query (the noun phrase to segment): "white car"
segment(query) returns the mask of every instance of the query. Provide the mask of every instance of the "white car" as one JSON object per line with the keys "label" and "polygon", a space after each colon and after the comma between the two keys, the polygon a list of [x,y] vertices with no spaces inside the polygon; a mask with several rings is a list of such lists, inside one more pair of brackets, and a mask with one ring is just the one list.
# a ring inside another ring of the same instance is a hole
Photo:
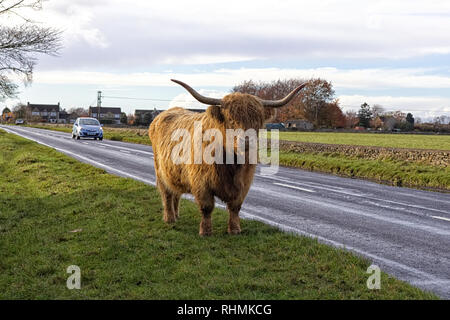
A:
{"label": "white car", "polygon": [[15,122],[16,125],[24,124],[24,120],[22,119],[17,119]]}
{"label": "white car", "polygon": [[102,126],[97,119],[93,118],[89,118],[77,118],[74,124],[72,132],[72,139],[88,138],[92,138],[95,140],[100,139],[98,140],[103,140],[103,131]]}

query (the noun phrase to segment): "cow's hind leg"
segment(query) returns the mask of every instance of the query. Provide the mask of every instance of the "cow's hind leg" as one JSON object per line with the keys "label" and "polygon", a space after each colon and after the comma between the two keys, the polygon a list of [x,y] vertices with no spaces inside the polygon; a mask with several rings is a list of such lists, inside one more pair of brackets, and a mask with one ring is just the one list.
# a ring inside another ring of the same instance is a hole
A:
{"label": "cow's hind leg", "polygon": [[227,209],[229,213],[228,229],[228,233],[231,234],[240,234],[241,232],[240,223],[239,212],[241,208],[241,202],[237,203],[238,202],[228,202],[227,205]]}
{"label": "cow's hind leg", "polygon": [[173,192],[170,190],[160,182],[158,180],[158,186],[161,196],[164,208],[164,213],[163,218],[166,223],[174,223],[176,220],[176,214],[174,210],[173,202],[174,196]]}
{"label": "cow's hind leg", "polygon": [[212,234],[212,223],[211,218],[212,212],[214,208],[214,196],[209,194],[203,194],[199,196],[195,196],[195,199],[199,207],[202,214],[202,219],[200,224],[199,235],[204,236],[208,236]]}

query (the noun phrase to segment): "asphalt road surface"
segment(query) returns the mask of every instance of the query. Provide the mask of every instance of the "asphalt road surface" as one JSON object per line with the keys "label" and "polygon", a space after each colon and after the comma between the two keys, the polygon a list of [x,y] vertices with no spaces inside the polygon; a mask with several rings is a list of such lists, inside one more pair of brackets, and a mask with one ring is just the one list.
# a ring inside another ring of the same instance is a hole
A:
{"label": "asphalt road surface", "polygon": [[[369,259],[384,271],[416,286],[433,292],[446,299],[450,299],[450,194],[387,186],[362,180],[345,178],[295,169],[280,167],[277,175],[261,176],[259,169],[240,213],[243,218],[258,220],[284,230],[316,238],[321,242],[350,250]],[[81,161],[104,169],[113,174],[138,180],[151,185],[155,184],[152,147],[148,146],[114,141],[72,140],[70,134],[66,133],[16,126],[0,126],[7,131],[35,141],[53,148]],[[224,206],[217,201],[218,208]]]}

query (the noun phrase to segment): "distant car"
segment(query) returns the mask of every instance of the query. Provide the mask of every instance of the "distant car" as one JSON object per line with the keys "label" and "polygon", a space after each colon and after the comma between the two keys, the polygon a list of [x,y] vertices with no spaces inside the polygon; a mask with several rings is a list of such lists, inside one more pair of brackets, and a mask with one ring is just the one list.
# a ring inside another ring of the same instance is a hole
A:
{"label": "distant car", "polygon": [[97,119],[93,118],[89,118],[77,118],[73,126],[72,135],[73,139],[89,138],[93,138],[95,140],[100,139],[98,140],[103,140],[103,131],[102,126]]}
{"label": "distant car", "polygon": [[15,122],[16,125],[24,124],[24,120],[22,119],[17,119]]}
{"label": "distant car", "polygon": [[275,129],[280,130],[284,130],[286,129],[284,125],[281,123],[267,123],[266,126],[266,130],[273,130]]}

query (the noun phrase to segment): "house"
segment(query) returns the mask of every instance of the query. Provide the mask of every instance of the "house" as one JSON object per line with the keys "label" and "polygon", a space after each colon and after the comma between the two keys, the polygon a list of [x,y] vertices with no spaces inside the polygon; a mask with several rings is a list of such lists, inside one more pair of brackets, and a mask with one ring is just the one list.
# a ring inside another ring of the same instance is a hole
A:
{"label": "house", "polygon": [[153,110],[149,109],[136,109],[134,114],[136,118],[144,118],[145,114],[151,113],[153,119],[155,117],[164,110],[157,110],[155,107]]}
{"label": "house", "polygon": [[[121,108],[119,107],[89,107],[89,116],[93,118],[97,118],[102,123],[120,124],[121,113]],[[98,116],[98,112],[99,112],[100,116],[99,118]],[[98,110],[100,109],[100,112]]]}
{"label": "house", "polygon": [[45,122],[54,123],[58,122],[60,111],[60,103],[55,105],[47,104],[32,104],[28,102],[26,110],[27,110],[27,118],[33,121]]}
{"label": "house", "polygon": [[285,122],[285,128],[289,129],[300,130],[313,130],[314,126],[312,123],[306,120],[300,120],[302,119],[298,120],[289,120]]}
{"label": "house", "polygon": [[64,124],[69,123],[68,119],[69,119],[70,114],[65,111],[67,110],[61,110],[59,114],[59,119],[57,121],[58,123],[62,123]]}
{"label": "house", "polygon": [[156,116],[164,110],[157,110],[155,107],[153,110],[149,109],[136,109],[134,114],[136,123],[138,125],[146,125],[146,126],[150,124]]}
{"label": "house", "polygon": [[[158,109],[154,108],[153,110],[149,109],[136,109],[134,114],[136,118],[142,117],[142,118],[148,113],[152,114],[153,119],[154,118],[159,114],[166,110]],[[199,112],[197,113],[205,112],[205,109],[185,109],[194,112]]]}

